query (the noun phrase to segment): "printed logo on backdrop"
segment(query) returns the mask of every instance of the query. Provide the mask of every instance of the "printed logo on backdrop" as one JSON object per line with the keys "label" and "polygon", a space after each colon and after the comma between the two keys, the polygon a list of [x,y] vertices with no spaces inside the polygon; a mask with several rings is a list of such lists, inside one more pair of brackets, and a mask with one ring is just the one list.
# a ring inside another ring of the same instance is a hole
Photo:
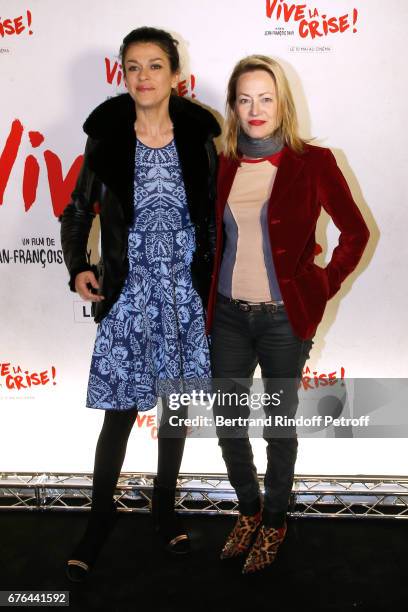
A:
{"label": "printed logo on backdrop", "polygon": [[21,245],[17,248],[0,248],[0,264],[36,264],[43,268],[50,265],[63,263],[63,254],[61,249],[56,248],[55,242],[55,238],[51,237],[25,237],[21,239]]}
{"label": "printed logo on backdrop", "polygon": [[298,37],[305,42],[311,41],[321,43],[317,46],[290,46],[290,52],[319,52],[330,51],[331,47],[323,43],[335,35],[352,34],[357,33],[358,10],[354,8],[341,14],[335,13],[332,3],[327,3],[327,10],[317,9],[310,3],[290,2],[290,0],[265,0],[265,16],[275,28],[265,30],[265,36],[285,37],[285,40]]}
{"label": "printed logo on backdrop", "polygon": [[93,323],[94,321],[91,309],[91,302],[86,302],[82,300],[74,300],[73,305],[74,315],[74,319],[75,323]]}
{"label": "printed logo on backdrop", "polygon": [[11,17],[0,17],[0,37],[3,38],[10,36],[19,36],[25,33],[29,35],[33,35],[33,30],[31,29],[32,23],[32,14],[30,10],[26,10],[25,14]]}
{"label": "printed logo on backdrop", "polygon": [[47,368],[40,367],[36,368],[28,368],[18,363],[6,362],[0,362],[0,399],[27,399],[31,400],[35,398],[30,394],[36,389],[44,388],[53,389],[57,384],[57,371],[55,366],[51,366]]}
{"label": "printed logo on backdrop", "polygon": [[[303,409],[300,401],[300,409],[297,414],[303,414],[302,418],[308,419],[311,424],[308,428],[310,433],[324,432],[326,429],[325,435],[336,437],[354,437],[352,427],[347,424],[351,416],[350,409],[352,402],[352,385],[350,380],[345,381],[345,369],[342,365],[337,370],[327,371],[311,370],[308,365],[303,371],[298,393],[303,400]],[[319,394],[314,397],[314,401],[308,402],[308,395],[315,393]],[[346,422],[340,427],[335,423],[341,423]]]}
{"label": "printed logo on backdrop", "polygon": [[[32,25],[32,14],[30,10],[28,10],[24,13],[17,16],[4,16],[0,15],[0,39],[4,41],[11,37],[15,38],[27,36],[31,36],[33,34]],[[6,47],[0,47],[0,54],[5,54],[10,53],[10,49]]]}
{"label": "printed logo on backdrop", "polygon": [[301,387],[305,391],[312,389],[316,389],[320,387],[339,385],[344,386],[345,372],[345,368],[341,367],[337,370],[329,372],[320,372],[316,370],[311,371],[311,370],[308,366],[302,371]]}
{"label": "printed logo on backdrop", "polygon": [[12,123],[0,156],[0,206],[5,205],[4,196],[14,167],[17,159],[21,154],[21,147],[23,140],[25,145],[30,144],[36,154],[30,154],[25,158],[23,176],[18,178],[14,176],[14,182],[21,185],[21,192],[25,212],[29,212],[36,203],[36,197],[40,174],[40,167],[38,159],[42,157],[45,161],[50,197],[54,215],[59,218],[69,200],[81,167],[83,155],[78,155],[64,175],[61,158],[54,152],[49,149],[41,149],[46,137],[40,132],[30,130],[26,132],[25,128],[19,119],[15,119]]}
{"label": "printed logo on backdrop", "polygon": [[144,429],[145,430],[150,433],[150,437],[153,439],[157,439],[157,418],[156,414],[138,413],[134,426],[136,428],[140,430]]}

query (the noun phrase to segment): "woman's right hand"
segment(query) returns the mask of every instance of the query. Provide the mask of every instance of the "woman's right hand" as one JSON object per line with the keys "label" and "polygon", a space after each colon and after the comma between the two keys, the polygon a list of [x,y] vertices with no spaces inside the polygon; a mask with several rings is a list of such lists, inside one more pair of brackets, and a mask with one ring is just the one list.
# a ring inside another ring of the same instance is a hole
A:
{"label": "woman's right hand", "polygon": [[105,299],[104,296],[95,294],[89,289],[88,284],[94,289],[99,289],[99,284],[93,272],[91,271],[85,271],[77,274],[75,278],[75,290],[80,296],[83,300],[88,301],[99,302]]}

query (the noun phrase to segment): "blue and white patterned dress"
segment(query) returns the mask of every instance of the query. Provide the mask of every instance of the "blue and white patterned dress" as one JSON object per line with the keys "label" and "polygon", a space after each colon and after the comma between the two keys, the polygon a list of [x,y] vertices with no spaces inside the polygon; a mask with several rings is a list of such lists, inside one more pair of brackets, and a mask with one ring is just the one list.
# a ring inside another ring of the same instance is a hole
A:
{"label": "blue and white patterned dress", "polygon": [[137,140],[135,168],[135,220],[128,239],[129,274],[117,301],[98,327],[91,364],[87,398],[87,407],[120,410],[135,408],[143,412],[154,407],[160,394],[174,390],[174,381],[181,380],[195,388],[193,381],[202,381],[210,378],[210,360],[201,299],[192,285],[190,266],[195,248],[195,233],[189,215],[181,170],[174,141],[161,149],[152,149]]}

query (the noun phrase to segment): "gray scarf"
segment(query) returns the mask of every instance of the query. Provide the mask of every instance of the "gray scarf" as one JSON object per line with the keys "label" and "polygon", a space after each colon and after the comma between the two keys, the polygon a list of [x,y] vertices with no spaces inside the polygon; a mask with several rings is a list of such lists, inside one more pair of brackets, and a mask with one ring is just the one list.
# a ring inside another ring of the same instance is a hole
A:
{"label": "gray scarf", "polygon": [[263,139],[253,138],[249,137],[241,128],[238,135],[238,149],[241,154],[249,158],[261,158],[270,156],[280,151],[283,147],[283,140],[282,135],[278,129],[272,136]]}

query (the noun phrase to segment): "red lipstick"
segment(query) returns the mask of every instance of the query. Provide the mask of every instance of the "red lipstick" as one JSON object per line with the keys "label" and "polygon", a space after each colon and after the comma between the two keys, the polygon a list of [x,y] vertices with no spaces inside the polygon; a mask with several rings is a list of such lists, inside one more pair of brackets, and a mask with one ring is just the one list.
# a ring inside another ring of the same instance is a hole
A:
{"label": "red lipstick", "polygon": [[250,120],[248,123],[251,125],[255,126],[259,126],[265,124],[266,122],[262,120]]}

